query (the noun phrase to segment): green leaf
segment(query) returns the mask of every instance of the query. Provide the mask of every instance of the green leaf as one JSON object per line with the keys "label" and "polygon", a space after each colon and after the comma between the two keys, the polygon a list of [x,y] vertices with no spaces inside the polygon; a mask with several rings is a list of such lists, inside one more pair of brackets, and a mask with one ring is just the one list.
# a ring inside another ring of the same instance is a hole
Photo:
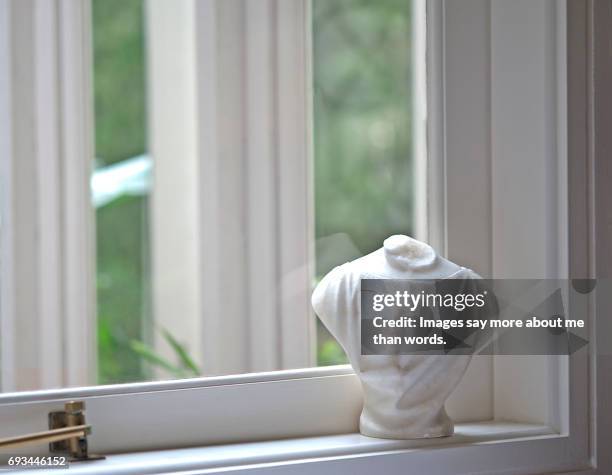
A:
{"label": "green leaf", "polygon": [[177,377],[185,377],[185,373],[182,369],[175,366],[164,358],[156,353],[151,347],[140,341],[131,339],[130,344],[131,349],[141,357],[152,365],[160,367]]}
{"label": "green leaf", "polygon": [[318,353],[318,364],[323,366],[327,365],[344,364],[348,362],[347,358],[341,347],[335,340],[331,339],[324,342],[320,347]]}
{"label": "green leaf", "polygon": [[187,349],[175,339],[173,335],[166,329],[162,328],[161,331],[163,336],[167,342],[172,348],[175,352],[181,362],[182,366],[186,369],[191,371],[195,376],[199,376],[202,373],[197,365],[189,355]]}

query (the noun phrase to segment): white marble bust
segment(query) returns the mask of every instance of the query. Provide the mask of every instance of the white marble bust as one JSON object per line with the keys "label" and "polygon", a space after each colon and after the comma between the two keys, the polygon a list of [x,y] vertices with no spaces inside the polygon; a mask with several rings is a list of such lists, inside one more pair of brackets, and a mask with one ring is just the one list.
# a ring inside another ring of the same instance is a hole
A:
{"label": "white marble bust", "polygon": [[364,396],[364,406],[360,419],[360,430],[363,435],[383,438],[406,439],[448,436],[453,433],[453,425],[444,408],[445,402],[466,371],[471,355],[361,355],[360,334],[360,279],[435,279],[458,278],[464,279],[479,278],[474,272],[439,256],[430,245],[404,235],[394,235],[385,240],[383,247],[370,254],[337,267],[324,277],[315,290],[312,297],[313,308],[322,321],[342,346],[362,384]]}

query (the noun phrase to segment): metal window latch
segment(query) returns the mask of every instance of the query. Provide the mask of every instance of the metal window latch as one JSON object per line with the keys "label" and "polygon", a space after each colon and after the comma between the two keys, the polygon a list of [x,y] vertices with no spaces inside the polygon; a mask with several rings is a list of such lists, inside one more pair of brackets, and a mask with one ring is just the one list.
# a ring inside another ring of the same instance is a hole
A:
{"label": "metal window latch", "polygon": [[53,411],[48,414],[48,426],[50,430],[18,436],[0,439],[0,448],[20,447],[26,445],[32,444],[49,443],[49,452],[66,454],[72,461],[94,460],[103,459],[103,456],[89,454],[88,447],[87,435],[91,433],[91,425],[86,424],[84,411],[85,407],[84,403],[80,401],[71,401],[66,403],[63,411]]}

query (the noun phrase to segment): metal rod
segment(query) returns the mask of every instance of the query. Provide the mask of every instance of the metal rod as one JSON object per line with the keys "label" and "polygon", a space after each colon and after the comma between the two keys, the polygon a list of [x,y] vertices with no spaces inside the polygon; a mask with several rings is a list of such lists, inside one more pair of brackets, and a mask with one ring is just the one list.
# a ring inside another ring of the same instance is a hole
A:
{"label": "metal rod", "polygon": [[0,438],[0,448],[18,447],[30,444],[47,443],[65,440],[75,438],[84,437],[91,432],[91,425],[77,425],[79,426],[66,427],[12,437],[4,438]]}

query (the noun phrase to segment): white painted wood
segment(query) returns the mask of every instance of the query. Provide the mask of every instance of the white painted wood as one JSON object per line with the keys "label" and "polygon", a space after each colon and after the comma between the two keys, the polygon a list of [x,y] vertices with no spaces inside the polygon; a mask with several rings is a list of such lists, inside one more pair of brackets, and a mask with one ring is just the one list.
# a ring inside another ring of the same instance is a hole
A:
{"label": "white painted wood", "polygon": [[446,244],[447,226],[446,161],[445,73],[444,58],[445,45],[444,2],[440,0],[431,0],[426,3],[427,29],[426,33],[427,105],[427,201],[427,242],[445,256],[448,252]]}
{"label": "white painted wood", "polygon": [[[430,239],[450,254],[456,253],[482,273],[496,277],[566,276],[568,263],[567,202],[565,151],[564,2],[461,2],[430,2],[428,49],[435,57],[428,62],[430,130],[429,134],[430,214]],[[567,359],[534,357],[495,358],[495,397],[489,398],[491,415],[501,419],[541,421],[561,428],[568,427],[567,413],[581,413],[585,403],[584,364],[577,355],[568,364]],[[509,222],[523,233],[521,213],[531,210],[525,204],[530,199],[537,199],[538,213],[551,219],[546,223],[532,223],[539,231],[531,234],[545,260],[531,259],[522,244],[497,239]],[[528,176],[534,183],[520,190],[520,201],[515,200],[518,191],[507,188],[509,172],[520,175],[527,165],[541,171]],[[576,423],[581,418],[573,416],[576,453],[583,454],[584,432]],[[519,158],[511,156],[513,142],[527,148]],[[486,378],[470,379],[468,373],[464,382],[488,385]],[[526,143],[516,131],[538,135]],[[524,108],[537,108],[537,114],[520,115]],[[575,253],[580,253],[583,240],[572,244]],[[570,407],[566,394],[570,381],[572,394]],[[518,20],[534,16],[541,21],[526,22]],[[526,29],[519,42],[514,41],[520,29]],[[434,33],[440,24],[445,27],[442,35]],[[475,196],[481,197],[482,204],[470,202]],[[488,202],[496,207],[495,212],[486,209]],[[516,270],[531,271],[517,275]],[[491,6],[490,14],[482,14]],[[538,122],[531,128],[531,119]]]}
{"label": "white painted wood", "polygon": [[248,308],[253,310],[248,339],[251,350],[251,366],[260,370],[270,370],[282,368],[282,323],[277,303],[278,246],[281,240],[277,232],[277,201],[279,186],[276,178],[278,165],[276,140],[279,130],[275,112],[276,96],[275,85],[276,55],[274,50],[277,40],[276,29],[278,20],[276,16],[276,3],[271,0],[259,2],[249,2],[245,4],[246,25],[245,38],[247,80],[245,93],[247,119],[245,139],[248,146],[248,154],[246,158],[247,202],[246,216],[250,239],[247,244],[249,252],[247,277],[250,284],[248,299]]}
{"label": "white painted wood", "polygon": [[238,373],[310,366],[314,362],[313,317],[310,310],[311,237],[308,111],[306,30],[306,2],[302,0],[253,2],[238,0],[221,2],[184,0],[176,7],[172,2],[157,0],[148,4],[151,146],[155,165],[152,216],[154,303],[155,320],[188,344],[208,375]]}
{"label": "white painted wood", "polygon": [[202,345],[202,321],[203,303],[200,295],[202,270],[199,265],[201,250],[200,194],[198,142],[196,122],[197,114],[197,80],[195,72],[195,24],[193,17],[195,6],[193,0],[154,0],[145,3],[148,101],[148,144],[153,163],[153,176],[150,205],[151,257],[153,323],[148,319],[143,320],[144,334],[153,340],[157,350],[171,360],[176,356],[161,334],[161,329],[169,330],[176,339],[183,344],[198,364],[204,361]]}
{"label": "white painted wood", "polygon": [[[198,447],[169,450],[111,455],[104,460],[88,463],[74,464],[69,468],[74,475],[95,473],[99,475],[112,474],[183,473],[201,473],[205,471],[251,470],[256,466],[262,468],[273,464],[279,468],[291,469],[290,465],[304,464],[325,458],[329,465],[341,457],[361,456],[362,463],[368,463],[366,457],[371,457],[375,453],[395,451],[403,452],[425,450],[435,447],[437,451],[454,446],[481,444],[503,438],[508,440],[549,435],[548,427],[508,423],[485,423],[457,425],[454,436],[432,440],[405,440],[399,441],[371,438],[356,434],[347,434],[301,438],[284,440],[243,443],[220,446]],[[344,473],[337,463],[334,473]],[[433,467],[429,466],[423,473],[429,473]]]}
{"label": "white painted wood", "polygon": [[[312,378],[354,375],[350,365],[335,365],[337,366],[314,367],[297,370],[285,370],[268,372],[218,376],[165,381],[130,383],[126,384],[87,386],[79,388],[70,388],[14,392],[0,394],[0,405],[8,405],[23,402],[35,402],[96,397],[137,393],[169,391],[177,391],[191,388],[198,389],[227,385],[240,385],[306,378]],[[361,397],[358,393],[357,400]]]}
{"label": "white painted wood", "polygon": [[[591,136],[593,124],[591,119],[592,103],[591,71],[593,38],[590,23],[592,8],[591,2],[567,2],[567,116],[568,222],[569,226],[568,249],[568,275],[573,278],[594,278],[594,224],[593,163],[595,158],[592,152]],[[601,384],[609,384],[595,372],[596,345],[593,320],[606,319],[605,314],[598,314],[591,300],[579,306],[576,301],[570,301],[570,311],[580,314],[588,313],[589,339],[595,346],[591,343],[588,353],[577,353],[568,362],[568,371],[564,376],[567,389],[562,394],[560,411],[566,411],[558,424],[565,432],[576,435],[575,450],[579,457],[590,458],[594,462],[598,436],[596,430],[597,391]]]}
{"label": "white painted wood", "polygon": [[[484,0],[472,0],[465,2],[431,1],[427,3],[427,79],[428,155],[427,160],[428,240],[446,256],[459,264],[470,267],[483,276],[490,276],[491,267],[490,190],[489,178],[490,156],[489,84],[490,66],[488,51],[490,22],[488,2]],[[493,419],[494,410],[493,391],[493,358],[489,356],[476,356],[472,361],[464,377],[446,405],[457,421]]]}
{"label": "white painted wood", "polygon": [[311,222],[308,126],[306,23],[306,2],[302,0],[254,3],[242,0],[224,2],[204,1],[195,3],[198,92],[197,117],[201,214],[202,332],[203,364],[207,374],[223,374],[309,366],[314,363],[313,318],[309,303],[311,267]]}
{"label": "white painted wood", "polygon": [[[591,108],[587,121],[590,141],[589,146],[591,154],[590,177],[593,188],[590,199],[593,239],[591,249],[591,275],[597,278],[599,282],[609,283],[612,275],[612,253],[610,249],[610,243],[612,239],[612,213],[610,207],[612,196],[612,187],[610,181],[612,174],[610,159],[612,148],[612,135],[609,131],[612,123],[612,58],[610,54],[610,44],[612,44],[612,10],[609,2],[596,0],[589,3],[587,30],[591,35],[589,66],[588,71],[593,75],[589,85],[592,89],[589,104]],[[597,466],[601,473],[612,473],[612,454],[609,448],[612,444],[612,409],[609,403],[612,392],[612,355],[609,338],[612,333],[612,297],[602,285],[594,302],[594,312],[597,317],[591,329],[591,334],[596,347],[591,355],[590,375],[595,387],[591,386],[591,393],[596,401],[590,406],[591,414],[591,445],[593,464]]]}
{"label": "white painted wood", "polygon": [[566,158],[558,154],[557,148],[560,134],[565,137],[565,131],[557,131],[557,71],[556,4],[554,0],[519,0],[512,2],[493,0],[491,4],[491,99],[492,148],[491,183],[493,191],[492,234],[493,242],[493,274],[499,278],[558,278],[557,215],[566,203],[558,201],[558,170],[565,165]]}
{"label": "white painted wood", "polygon": [[479,473],[490,475],[526,475],[560,473],[568,473],[567,469],[573,465],[563,453],[569,447],[566,438],[544,436],[540,438],[525,438],[501,443],[493,441],[480,444],[468,444],[430,450],[385,451],[373,454],[358,454],[341,457],[322,457],[285,462],[274,462],[233,467],[226,469],[197,470],[180,472],[184,475],[219,473],[244,474],[305,474],[332,473],[342,475],[364,475],[374,473],[418,475],[425,473],[435,475],[468,475]]}
{"label": "white painted wood", "polygon": [[220,252],[223,240],[221,234],[215,231],[219,228],[219,214],[222,210],[220,190],[223,185],[219,178],[220,168],[219,159],[222,139],[219,135],[220,125],[217,120],[217,110],[216,99],[218,92],[218,80],[215,60],[217,52],[217,28],[215,2],[210,0],[196,2],[195,21],[201,27],[196,30],[196,71],[201,72],[198,76],[199,103],[197,120],[199,145],[202,154],[199,158],[200,169],[199,171],[200,185],[206,192],[206,199],[201,199],[201,213],[199,220],[207,226],[202,229],[201,240],[202,255],[199,267],[208,269],[202,276],[202,299],[206,304],[206,311],[202,312],[203,326],[202,330],[203,366],[204,371],[208,373],[220,373],[236,364],[232,361],[223,362],[223,354],[217,349],[216,338],[222,339],[226,334],[221,332],[223,309],[223,300],[220,290],[221,268],[224,256]]}
{"label": "white painted wood", "polygon": [[[491,6],[491,103],[492,274],[497,278],[557,278],[568,273],[559,268],[559,263],[567,262],[567,251],[560,248],[567,239],[567,227],[560,229],[559,220],[567,211],[567,196],[563,195],[566,185],[559,181],[567,167],[567,158],[558,147],[567,136],[558,108],[565,103],[564,79],[556,61],[565,53],[564,40],[560,32],[558,9],[564,9],[564,4],[549,0],[505,2],[493,0]],[[549,423],[549,405],[559,397],[557,388],[550,383],[558,356],[496,356],[495,361],[495,417],[504,420],[518,420]]]}
{"label": "white painted wood", "polygon": [[31,393],[29,402],[20,394],[0,396],[5,404],[0,403],[0,435],[40,430],[46,426],[46,413],[53,408],[61,408],[64,401],[77,397],[86,402],[88,422],[94,426],[91,442],[92,450],[109,453],[247,441],[356,432],[361,405],[361,397],[358,380],[347,368],[339,371],[332,368],[314,369],[301,372],[289,371],[276,373],[214,378],[192,381],[157,383],[157,390],[147,390],[146,384],[132,385],[127,393],[123,385],[113,388],[93,387],[80,390],[66,390]]}
{"label": "white painted wood", "polygon": [[[22,432],[38,430],[44,428],[46,412],[61,405],[63,401],[77,397],[86,401],[88,418],[94,426],[91,442],[92,450],[111,453],[129,452],[145,449],[209,445],[212,441],[231,443],[253,440],[272,440],[280,432],[292,437],[355,432],[361,405],[352,402],[360,383],[346,366],[341,374],[340,368],[316,368],[302,374],[290,371],[244,376],[209,378],[191,382],[193,387],[200,382],[201,388],[190,387],[189,381],[156,383],[156,391],[144,383],[130,385],[128,393],[124,384],[116,387],[92,387],[79,390],[36,392],[26,395],[1,396],[0,419],[8,423],[0,428],[0,435],[11,433],[18,424]],[[302,453],[295,461],[295,453],[286,453],[286,444],[270,441],[260,448],[256,445],[218,446],[219,452],[207,452],[206,462],[227,466],[237,462],[236,454],[248,455],[250,446],[261,457],[251,462],[265,463],[267,451],[272,451],[279,466],[289,469],[295,463],[318,462],[323,456],[328,464],[318,469],[334,469],[334,473],[384,469],[384,473],[405,473],[406,466],[418,471],[428,467],[429,473],[495,473],[539,473],[540,469],[559,470],[573,466],[571,456],[572,440],[566,436],[551,435],[543,438],[537,434],[550,433],[540,426],[522,433],[514,431],[506,424],[495,422],[457,427],[456,437],[415,441],[386,441],[353,435],[343,436],[334,443],[323,437],[312,439],[312,443],[298,440],[286,442]],[[99,467],[90,463],[82,469],[99,473]],[[182,457],[184,463],[200,464],[203,459],[196,457],[190,461]],[[400,456],[397,464],[384,456]],[[360,463],[342,463],[357,457]],[[446,445],[454,446],[456,450],[446,452]],[[245,395],[250,404],[243,404]],[[179,425],[168,422],[181,420]],[[277,417],[269,417],[272,410]],[[229,404],[234,410],[226,411]],[[149,415],[140,418],[144,411]],[[323,399],[329,404],[319,404]],[[436,451],[426,450],[436,446]],[[140,466],[131,469],[143,470]]]}
{"label": "white painted wood", "polygon": [[12,153],[13,147],[12,92],[13,76],[8,72],[12,70],[12,57],[11,50],[12,42],[10,26],[12,22],[10,4],[9,0],[0,0],[0,72],[0,130],[4,131],[0,135],[0,291],[0,390],[5,391],[14,390],[17,386],[14,368],[15,362],[15,309],[16,305],[14,279],[15,268],[14,259],[15,235],[9,227],[14,220],[13,199],[13,176],[14,170],[13,161],[9,159]]}
{"label": "white painted wood", "polygon": [[6,126],[0,133],[4,149],[1,157],[3,177],[6,182],[2,206],[2,387],[4,391],[89,384],[95,380],[95,368],[92,251],[89,233],[91,229],[91,210],[89,202],[89,169],[92,157],[89,84],[88,39],[89,26],[88,9],[81,1],[4,1],[2,7],[3,15],[8,21],[1,48],[4,53],[2,111]]}
{"label": "white painted wood", "polygon": [[307,78],[310,73],[307,64],[310,47],[307,43],[307,30],[311,27],[307,23],[307,1],[301,0],[277,1],[277,36],[275,46],[277,65],[277,150],[279,195],[278,200],[279,223],[277,231],[281,240],[278,285],[280,292],[279,310],[281,317],[282,362],[284,368],[295,368],[313,365],[315,361],[314,348],[315,322],[310,303],[312,277],[314,272],[314,262],[312,254],[314,230],[313,225],[312,170],[311,132],[308,120],[311,97],[307,90]]}
{"label": "white painted wood", "polygon": [[[31,59],[35,52],[33,2],[12,3],[7,4],[10,26],[7,34],[9,58],[6,74],[10,82],[8,109],[9,126],[4,133],[9,133],[10,150],[1,159],[11,162],[7,167],[10,171],[9,195],[4,209],[10,209],[10,221],[3,222],[4,243],[8,246],[7,268],[3,270],[3,277],[11,288],[12,295],[2,295],[12,304],[3,317],[7,319],[7,330],[13,330],[2,337],[4,341],[12,340],[12,354],[7,355],[6,371],[14,386],[5,389],[25,389],[37,387],[42,383],[41,369],[42,357],[38,349],[40,342],[40,309],[38,272],[38,250],[37,233],[39,228],[37,220],[38,193],[36,171],[36,146],[29,134],[36,129],[35,64]],[[18,55],[14,54],[17,48],[21,48]],[[20,340],[27,344],[19,344]]]}
{"label": "white painted wood", "polygon": [[90,145],[91,123],[89,115],[88,10],[81,2],[31,0],[24,2],[7,1],[3,3],[3,14],[8,22],[1,51],[5,53],[2,112],[6,125],[1,132],[4,147],[2,171],[6,185],[2,205],[2,333],[3,391],[89,384],[95,374],[93,346],[92,278],[90,241],[89,170],[92,154]]}
{"label": "white painted wood", "polygon": [[63,227],[62,242],[63,310],[64,318],[65,384],[71,386],[94,384],[97,379],[96,358],[97,354],[96,337],[94,234],[94,219],[90,196],[90,180],[93,163],[93,120],[91,20],[90,3],[77,0],[59,0],[57,15],[60,22],[58,40],[60,47],[59,81],[62,112],[61,120],[62,134],[61,152],[62,160],[62,221]]}
{"label": "white painted wood", "polygon": [[[555,111],[557,122],[555,126],[556,144],[556,152],[561,161],[557,165],[556,197],[557,203],[563,203],[563,206],[556,206],[557,215],[556,219],[557,229],[556,238],[557,256],[556,273],[558,278],[565,279],[570,278],[570,265],[571,253],[582,252],[581,242],[570,241],[571,229],[570,224],[575,223],[576,217],[570,218],[569,162],[568,145],[570,132],[567,115],[569,98],[568,91],[568,62],[569,46],[572,40],[568,35],[568,10],[570,6],[562,0],[555,0],[554,8],[556,15],[554,22],[556,55],[554,59],[556,88]],[[576,376],[587,371],[582,361],[575,371],[570,364],[569,357],[549,358],[550,365],[549,386],[557,389],[556,396],[548,404],[548,424],[556,431],[562,433],[570,433],[568,413],[571,417],[569,396],[570,392],[569,376],[573,370]],[[574,399],[575,408],[588,405],[586,392],[580,391],[580,397]],[[573,303],[569,302],[571,315],[578,314],[572,309]],[[585,385],[584,381],[580,380],[576,383],[579,387]],[[584,436],[578,435],[577,440],[585,440]],[[574,357],[572,365],[576,364],[577,357]],[[578,356],[586,361],[586,357],[579,356]],[[570,242],[574,244],[570,250]],[[574,428],[573,433],[579,432]]]}
{"label": "white painted wood", "polygon": [[[429,65],[429,108],[430,240],[443,248],[452,259],[473,268],[485,277],[552,277],[567,275],[557,263],[567,262],[567,199],[562,179],[566,174],[563,140],[565,136],[563,118],[564,97],[563,78],[564,33],[562,29],[564,2],[539,1],[533,2],[474,1],[470,2],[430,2]],[[472,367],[462,383],[474,387],[490,387],[489,405],[490,416],[502,419],[549,423],[551,406],[555,406],[558,359],[554,357],[495,357],[494,370],[491,358],[483,357],[474,361],[482,368],[477,372]],[[442,35],[435,32],[443,27]]]}
{"label": "white painted wood", "polygon": [[444,1],[444,82],[445,138],[446,234],[447,255],[451,260],[472,269],[484,277],[491,276],[491,249],[492,243],[491,226],[491,168],[490,67],[490,0],[469,0],[462,2]]}
{"label": "white painted wood", "polygon": [[427,169],[428,161],[427,144],[428,120],[427,115],[428,99],[427,90],[427,9],[425,0],[413,0],[411,4],[412,34],[411,56],[412,60],[412,124],[414,176],[414,218],[415,238],[424,242],[428,242],[428,197],[427,193],[428,175]]}
{"label": "white painted wood", "polygon": [[59,187],[61,170],[60,144],[61,140],[58,74],[59,64],[57,10],[57,4],[53,2],[38,2],[34,5],[35,39],[35,54],[34,63],[37,70],[35,76],[36,117],[38,118],[37,135],[34,141],[37,147],[36,166],[38,171],[35,185],[40,198],[37,212],[40,256],[44,261],[37,276],[40,295],[40,346],[41,388],[61,387],[64,381],[62,293],[62,232],[61,208],[62,191]]}

